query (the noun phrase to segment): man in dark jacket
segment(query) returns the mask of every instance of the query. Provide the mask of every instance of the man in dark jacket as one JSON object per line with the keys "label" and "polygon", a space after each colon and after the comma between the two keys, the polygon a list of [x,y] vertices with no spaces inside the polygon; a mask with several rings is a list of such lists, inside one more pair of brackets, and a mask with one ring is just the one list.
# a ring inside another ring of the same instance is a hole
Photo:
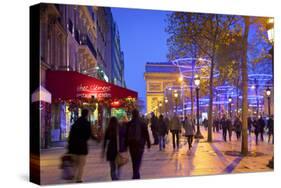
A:
{"label": "man in dark jacket", "polygon": [[133,171],[133,175],[132,179],[140,179],[140,172],[139,172],[144,151],[145,144],[147,143],[148,148],[150,148],[151,143],[150,145],[149,135],[147,127],[144,122],[140,120],[139,113],[140,112],[136,109],[132,111],[132,120],[128,122],[127,126],[126,139],[126,144],[129,148],[132,163]]}
{"label": "man in dark jacket", "polygon": [[159,143],[157,130],[158,126],[158,120],[154,113],[152,111],[151,115],[151,119],[150,121],[151,125],[151,129],[154,141],[153,145],[158,145],[158,143]]}
{"label": "man in dark jacket", "polygon": [[72,126],[71,129],[68,142],[68,153],[73,154],[75,163],[75,170],[74,179],[77,183],[82,182],[82,179],[83,171],[86,161],[86,157],[88,154],[88,146],[87,141],[90,139],[91,135],[91,127],[90,123],[87,119],[88,115],[88,110],[83,108],[82,112],[82,116],[79,118],[77,120]]}

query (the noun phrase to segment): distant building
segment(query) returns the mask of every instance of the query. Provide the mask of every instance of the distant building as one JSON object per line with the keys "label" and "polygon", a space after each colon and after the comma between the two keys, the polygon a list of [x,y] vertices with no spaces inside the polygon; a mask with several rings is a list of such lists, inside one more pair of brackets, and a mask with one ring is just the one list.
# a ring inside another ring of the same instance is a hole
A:
{"label": "distant building", "polygon": [[[169,90],[169,88],[178,87],[179,87],[179,84],[178,79],[180,74],[179,69],[178,67],[170,62],[159,62],[155,63],[151,62],[147,62],[145,66],[145,72],[144,76],[146,81],[146,112],[148,113],[153,112],[157,114],[162,113],[171,113],[173,112],[168,112],[168,109],[173,109],[172,106],[174,106],[175,102],[173,98],[172,93],[174,90]],[[168,103],[165,103],[165,96],[169,97],[168,99],[167,97]],[[179,99],[178,104],[180,104],[180,97]],[[179,95],[180,96],[180,92]]]}
{"label": "distant building", "polygon": [[124,70],[124,55],[120,45],[120,37],[117,25],[114,21],[112,24],[112,65],[111,79],[112,78],[111,82],[115,84],[120,86],[125,87]]}

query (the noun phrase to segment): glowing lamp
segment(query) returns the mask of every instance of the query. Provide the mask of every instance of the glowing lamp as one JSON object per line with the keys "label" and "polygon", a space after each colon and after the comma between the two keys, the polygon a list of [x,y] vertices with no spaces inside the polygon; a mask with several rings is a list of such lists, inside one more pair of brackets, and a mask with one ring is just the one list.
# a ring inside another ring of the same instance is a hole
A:
{"label": "glowing lamp", "polygon": [[269,87],[266,89],[266,95],[269,97],[271,95],[271,91]]}
{"label": "glowing lamp", "polygon": [[195,85],[198,87],[199,87],[200,83],[200,79],[198,75],[195,75],[194,80]]}

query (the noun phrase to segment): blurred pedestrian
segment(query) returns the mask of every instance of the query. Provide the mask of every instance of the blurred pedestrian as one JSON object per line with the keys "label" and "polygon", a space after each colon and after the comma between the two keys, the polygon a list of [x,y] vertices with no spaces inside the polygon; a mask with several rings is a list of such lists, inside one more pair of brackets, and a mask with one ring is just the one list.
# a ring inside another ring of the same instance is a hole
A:
{"label": "blurred pedestrian", "polygon": [[179,135],[181,131],[181,124],[179,119],[176,114],[175,112],[171,120],[170,130],[172,134],[173,146],[174,151],[176,148],[176,146],[178,150],[179,148]]}
{"label": "blurred pedestrian", "polygon": [[227,140],[227,131],[228,129],[226,117],[224,114],[223,116],[220,123],[221,123],[222,129],[223,140],[226,142]]}
{"label": "blurred pedestrian", "polygon": [[231,117],[229,117],[229,119],[228,117],[226,121],[229,138],[229,141],[231,141],[232,135],[233,127],[231,119]]}
{"label": "blurred pedestrian", "polygon": [[151,125],[151,129],[154,141],[153,145],[157,145],[159,144],[158,137],[157,129],[158,125],[158,119],[152,111],[151,115],[151,119],[150,121]]}
{"label": "blurred pedestrian", "polygon": [[214,121],[213,126],[213,132],[219,132],[219,127],[220,121],[218,117],[219,116],[217,116]]}
{"label": "blurred pedestrian", "polygon": [[239,117],[237,115],[234,122],[234,125],[236,134],[237,140],[240,140],[242,128],[242,123]]}
{"label": "blurred pedestrian", "polygon": [[253,121],[253,125],[256,139],[256,145],[258,145],[258,137],[260,133],[260,129],[261,129],[260,125],[257,120],[256,117],[255,117]]}
{"label": "blurred pedestrian", "polygon": [[165,121],[162,114],[161,116],[160,114],[158,124],[158,128],[159,144],[159,150],[162,151],[160,150],[165,149],[165,137],[168,133],[168,126]]}
{"label": "blurred pedestrian", "polygon": [[185,135],[187,138],[189,149],[189,151],[192,147],[193,138],[195,130],[195,129],[192,123],[188,117],[186,116],[183,123],[183,127],[185,131]]}
{"label": "blurred pedestrian", "polygon": [[89,111],[87,109],[83,109],[82,112],[82,116],[78,118],[72,126],[70,132],[68,142],[68,153],[73,155],[74,161],[74,178],[75,182],[80,183],[82,182],[82,178],[87,155],[88,155],[88,146],[87,142],[90,138],[92,136],[91,133],[91,125],[89,120],[88,122],[88,115]]}
{"label": "blurred pedestrian", "polygon": [[203,123],[202,121],[204,128],[205,126],[205,130],[207,130],[208,126],[208,121],[205,117],[203,121]]}
{"label": "blurred pedestrian", "polygon": [[260,129],[260,134],[261,140],[263,143],[264,139],[264,135],[265,123],[263,118],[262,117],[261,115],[259,119],[258,118],[258,122]]}
{"label": "blurred pedestrian", "polygon": [[[124,152],[125,150],[124,143],[122,146],[122,140],[120,134],[120,126],[116,117],[111,117],[109,121],[109,124],[106,130],[105,135],[103,147],[103,154],[104,154],[106,150],[106,158],[108,162],[109,160],[111,178],[114,182],[114,180],[119,180],[120,174],[120,169],[118,165],[116,163],[116,159],[118,152]],[[117,138],[119,141],[118,145],[117,143]]]}
{"label": "blurred pedestrian", "polygon": [[273,118],[271,117],[269,117],[267,126],[268,132],[268,143],[270,143],[270,140],[272,136],[272,145],[274,142],[274,125]]}
{"label": "blurred pedestrian", "polygon": [[249,135],[251,135],[253,123],[252,118],[250,116],[247,118],[247,122]]}
{"label": "blurred pedestrian", "polygon": [[127,126],[126,137],[126,146],[128,146],[130,152],[133,170],[133,179],[140,179],[140,168],[144,151],[145,144],[147,143],[147,147],[150,148],[151,143],[150,145],[149,135],[147,127],[144,122],[140,120],[139,113],[140,112],[136,109],[132,111],[132,120],[128,122]]}

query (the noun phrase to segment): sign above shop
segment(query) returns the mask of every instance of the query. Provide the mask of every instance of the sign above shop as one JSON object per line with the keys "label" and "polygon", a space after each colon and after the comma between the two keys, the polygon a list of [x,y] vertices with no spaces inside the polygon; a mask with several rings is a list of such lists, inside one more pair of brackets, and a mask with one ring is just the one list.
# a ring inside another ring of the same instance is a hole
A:
{"label": "sign above shop", "polygon": [[94,97],[98,100],[108,99],[108,98],[112,99],[133,98],[137,99],[137,92],[120,87],[113,84],[102,81],[97,79],[77,72],[69,71],[47,71],[47,89],[51,92],[53,100],[71,100],[79,98],[90,98]]}

